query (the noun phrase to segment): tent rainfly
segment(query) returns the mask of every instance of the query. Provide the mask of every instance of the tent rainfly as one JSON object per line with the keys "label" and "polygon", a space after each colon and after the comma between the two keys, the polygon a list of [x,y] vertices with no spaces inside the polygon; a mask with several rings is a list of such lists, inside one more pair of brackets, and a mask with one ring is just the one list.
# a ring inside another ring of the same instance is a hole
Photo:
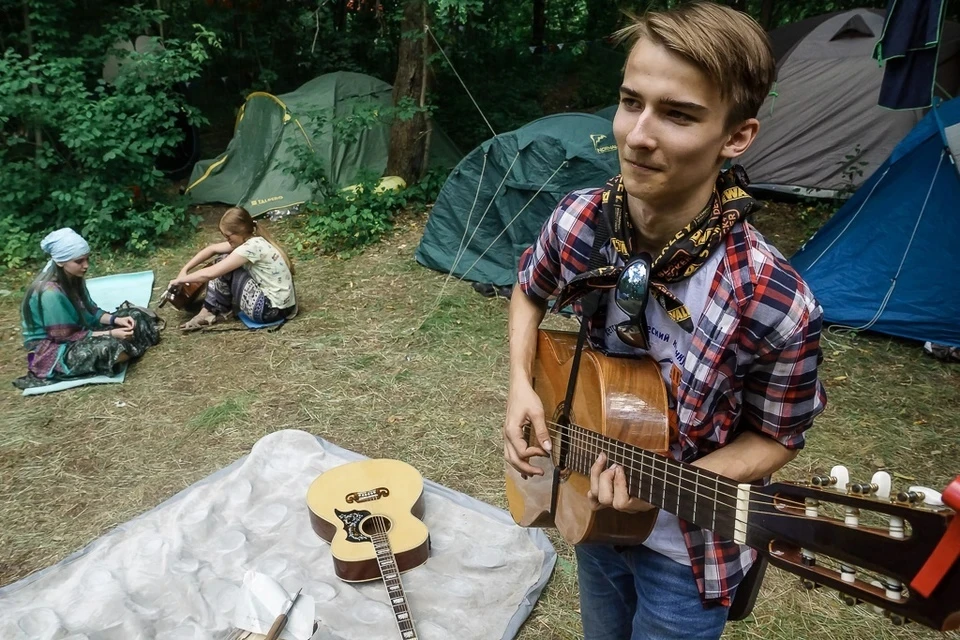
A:
{"label": "tent rainfly", "polygon": [[608,179],[619,172],[619,161],[610,120],[590,114],[564,113],[544,117],[488,140],[468,154],[450,174],[436,201],[416,253],[416,260],[424,266],[468,280],[500,286],[512,285],[516,280],[519,257],[536,238],[543,224],[563,196],[574,190],[603,186]]}
{"label": "tent rainfly", "polygon": [[[855,9],[813,18],[772,30],[769,34],[777,60],[777,83],[763,104],[758,115],[761,125],[757,139],[739,161],[747,170],[753,190],[812,196],[833,197],[846,194],[863,183],[889,155],[893,148],[924,115],[919,111],[892,111],[877,105],[884,71],[872,57],[875,45],[883,30],[884,14],[880,10]],[[960,24],[946,21],[942,33],[937,76],[937,93],[951,99],[960,87]]]}
{"label": "tent rainfly", "polygon": [[960,227],[957,205],[960,200],[960,99],[954,99],[931,110],[897,146],[888,158],[828,222],[790,260],[807,282],[823,307],[826,322],[960,348],[960,263],[955,259]]}
{"label": "tent rainfly", "polygon": [[[254,217],[278,209],[290,208],[315,197],[309,184],[298,181],[294,171],[297,161],[297,149],[308,149],[320,158],[326,178],[339,187],[352,186],[363,170],[380,176],[386,168],[389,138],[389,123],[376,123],[357,132],[351,126],[347,134],[339,133],[350,118],[363,118],[392,103],[391,85],[366,75],[349,72],[336,72],[315,78],[293,92],[277,96],[262,91],[249,95],[238,115],[233,138],[219,157],[198,162],[195,166],[185,193],[196,203],[216,202],[244,206]],[[462,156],[444,133],[433,125],[430,144],[430,167],[453,167]]]}

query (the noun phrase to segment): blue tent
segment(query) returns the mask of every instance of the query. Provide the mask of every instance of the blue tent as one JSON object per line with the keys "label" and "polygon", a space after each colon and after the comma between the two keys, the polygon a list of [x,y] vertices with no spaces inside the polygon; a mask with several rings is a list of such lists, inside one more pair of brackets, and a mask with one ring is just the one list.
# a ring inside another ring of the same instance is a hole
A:
{"label": "blue tent", "polygon": [[889,157],[843,206],[791,259],[822,305],[826,322],[918,340],[960,347],[960,231],[960,176],[957,168],[960,149],[960,97],[932,109],[894,149]]}

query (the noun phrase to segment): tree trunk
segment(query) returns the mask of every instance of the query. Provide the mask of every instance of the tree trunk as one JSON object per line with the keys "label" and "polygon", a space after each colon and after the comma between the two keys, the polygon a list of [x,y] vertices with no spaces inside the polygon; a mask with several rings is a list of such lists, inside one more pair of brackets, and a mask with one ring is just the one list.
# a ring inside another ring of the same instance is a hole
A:
{"label": "tree trunk", "polygon": [[545,42],[546,14],[545,16],[546,0],[533,0],[533,15],[531,41],[530,44],[537,48],[538,53]]}
{"label": "tree trunk", "polygon": [[[430,71],[428,65],[428,59],[432,54],[430,41],[424,33],[423,44],[422,69],[422,78],[419,105],[421,109],[425,109],[427,90],[430,78]],[[418,178],[422,179],[428,171],[429,160],[432,137],[432,128],[433,124],[432,119],[425,117],[424,119],[425,131],[423,143],[421,164]],[[426,27],[426,3],[423,4],[423,23]]]}
{"label": "tree trunk", "polygon": [[336,31],[343,32],[346,26],[346,4],[347,0],[336,0],[332,3],[334,24]]}
{"label": "tree trunk", "polygon": [[[409,98],[419,105],[426,90],[425,57],[426,36],[424,32],[425,12],[425,0],[407,0],[404,7],[401,29],[402,36],[399,49],[398,65],[393,87],[393,105],[398,105],[403,98]],[[420,176],[425,163],[424,152],[426,137],[426,118],[421,110],[413,117],[406,120],[394,119],[391,128],[388,159],[386,174],[400,176],[409,184],[417,180]]]}
{"label": "tree trunk", "polygon": [[[159,36],[161,42],[164,38],[164,34],[163,21],[162,19],[158,22]],[[161,0],[156,0],[157,10],[159,11],[163,11],[162,3]]]}
{"label": "tree trunk", "polygon": [[[22,4],[25,42],[27,47],[28,58],[35,53],[33,34],[30,19],[30,11],[29,0],[22,0]],[[41,155],[41,149],[43,145],[43,135],[41,127],[38,123],[34,128],[35,159],[39,159]],[[31,93],[35,98],[39,97],[40,92],[39,87],[35,82],[31,86]]]}
{"label": "tree trunk", "polygon": [[760,17],[759,21],[761,25],[765,30],[769,31],[773,26],[775,6],[775,0],[762,0],[760,11]]}

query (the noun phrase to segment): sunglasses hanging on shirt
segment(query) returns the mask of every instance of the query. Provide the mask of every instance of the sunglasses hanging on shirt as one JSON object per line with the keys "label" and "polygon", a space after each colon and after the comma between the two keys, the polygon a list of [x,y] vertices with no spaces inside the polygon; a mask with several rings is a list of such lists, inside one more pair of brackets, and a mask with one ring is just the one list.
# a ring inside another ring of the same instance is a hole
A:
{"label": "sunglasses hanging on shirt", "polygon": [[646,253],[642,253],[630,259],[624,267],[617,281],[614,293],[614,299],[618,307],[628,316],[628,320],[615,326],[618,339],[630,346],[645,350],[649,350],[648,329],[645,314],[650,292],[652,257]]}

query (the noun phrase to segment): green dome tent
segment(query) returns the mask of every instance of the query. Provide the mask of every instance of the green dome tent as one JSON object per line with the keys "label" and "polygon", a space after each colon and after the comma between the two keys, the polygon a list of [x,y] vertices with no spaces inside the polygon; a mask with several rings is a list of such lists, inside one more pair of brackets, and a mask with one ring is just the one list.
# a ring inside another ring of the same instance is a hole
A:
{"label": "green dome tent", "polygon": [[424,266],[468,280],[500,286],[512,285],[516,278],[518,262],[522,253],[536,238],[544,222],[564,195],[578,189],[603,186],[608,179],[619,172],[619,161],[610,120],[590,114],[564,113],[541,118],[513,131],[499,135],[483,143],[464,158],[451,173],[438,196],[416,253],[416,260]]}
{"label": "green dome tent", "polygon": [[612,122],[614,119],[620,104],[615,104],[603,108],[597,111],[593,114],[607,119]]}
{"label": "green dome tent", "polygon": [[[381,176],[387,166],[389,123],[375,123],[357,133],[355,127],[347,127],[348,135],[338,133],[346,119],[353,117],[364,119],[375,114],[377,109],[391,106],[392,90],[391,85],[366,75],[349,72],[336,72],[315,78],[293,92],[277,96],[263,92],[251,93],[239,112],[233,138],[219,157],[198,162],[194,167],[186,192],[195,203],[218,202],[245,207],[253,216],[303,203],[314,196],[310,185],[302,183],[283,167],[296,165],[296,150],[306,145],[320,158],[325,174],[333,184],[343,188],[355,183],[362,170]],[[462,156],[446,135],[434,125],[430,143],[430,167],[453,167]]]}

